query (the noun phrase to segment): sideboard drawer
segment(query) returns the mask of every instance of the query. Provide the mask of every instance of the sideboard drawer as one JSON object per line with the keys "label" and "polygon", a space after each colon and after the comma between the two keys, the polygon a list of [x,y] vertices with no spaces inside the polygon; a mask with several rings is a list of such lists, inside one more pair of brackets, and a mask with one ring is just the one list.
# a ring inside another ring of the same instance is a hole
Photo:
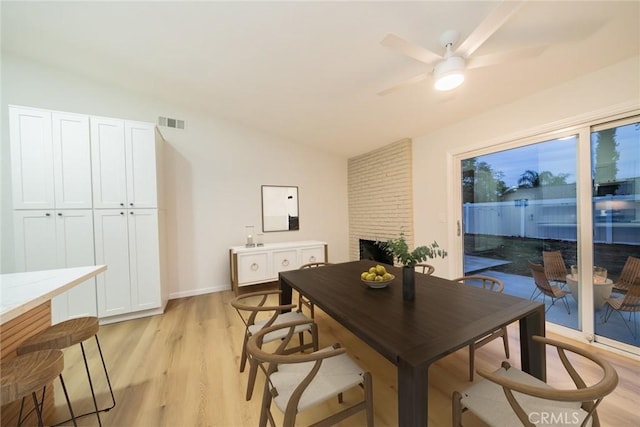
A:
{"label": "sideboard drawer", "polygon": [[319,246],[317,247],[310,247],[301,249],[301,265],[314,262],[324,262],[325,260],[324,256],[325,252],[325,246]]}
{"label": "sideboard drawer", "polygon": [[265,281],[270,279],[269,264],[269,252],[264,252],[262,253],[238,254],[238,281],[240,286],[253,283]]}
{"label": "sideboard drawer", "polygon": [[279,272],[293,270],[299,268],[299,263],[297,257],[298,250],[292,249],[294,250],[276,251],[272,252],[272,272],[274,277],[277,277]]}

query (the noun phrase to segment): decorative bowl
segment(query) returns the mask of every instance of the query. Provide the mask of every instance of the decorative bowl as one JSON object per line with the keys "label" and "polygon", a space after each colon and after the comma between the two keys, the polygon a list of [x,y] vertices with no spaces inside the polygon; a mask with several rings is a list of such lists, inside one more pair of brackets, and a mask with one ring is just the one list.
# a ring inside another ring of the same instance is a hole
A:
{"label": "decorative bowl", "polygon": [[365,280],[361,278],[361,281],[367,285],[368,287],[376,289],[379,288],[384,288],[388,286],[395,278],[396,277],[392,274],[391,273],[391,277],[389,280],[383,281],[371,281]]}

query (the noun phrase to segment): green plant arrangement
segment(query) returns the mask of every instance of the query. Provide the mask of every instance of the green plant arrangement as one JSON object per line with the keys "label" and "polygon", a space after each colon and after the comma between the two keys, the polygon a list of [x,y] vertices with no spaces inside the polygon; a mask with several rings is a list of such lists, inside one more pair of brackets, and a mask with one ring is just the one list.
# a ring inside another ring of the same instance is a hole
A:
{"label": "green plant arrangement", "polygon": [[439,257],[444,258],[447,256],[447,252],[443,249],[439,247],[438,243],[435,241],[428,245],[419,246],[410,251],[404,236],[404,233],[401,232],[399,238],[395,239],[391,239],[386,242],[388,252],[401,264],[406,267],[415,267],[415,265],[426,260],[427,258],[432,259]]}

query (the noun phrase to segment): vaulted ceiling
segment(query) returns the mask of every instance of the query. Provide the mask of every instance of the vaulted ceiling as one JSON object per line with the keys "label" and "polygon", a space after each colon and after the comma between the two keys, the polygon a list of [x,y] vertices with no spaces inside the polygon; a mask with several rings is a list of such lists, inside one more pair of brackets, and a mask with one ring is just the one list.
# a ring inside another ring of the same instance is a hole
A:
{"label": "vaulted ceiling", "polygon": [[381,45],[381,40],[391,32],[433,51],[443,53],[438,39],[445,30],[458,30],[464,40],[500,2],[484,1],[362,2],[358,1],[308,2],[218,2],[49,2],[1,1],[2,50],[84,75],[128,89],[226,118],[255,129],[299,143],[310,144],[346,156],[356,155],[406,137],[415,137],[623,60],[640,54],[640,1],[528,1],[476,51],[477,56],[532,46],[545,46],[538,55],[470,71],[464,84],[453,92],[436,93],[431,78],[381,97],[379,92],[415,75],[431,71],[430,66]]}

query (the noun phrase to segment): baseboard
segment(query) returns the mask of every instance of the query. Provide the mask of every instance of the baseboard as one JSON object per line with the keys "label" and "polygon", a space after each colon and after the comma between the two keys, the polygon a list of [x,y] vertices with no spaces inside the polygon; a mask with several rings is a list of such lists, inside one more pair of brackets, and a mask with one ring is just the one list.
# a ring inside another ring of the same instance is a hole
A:
{"label": "baseboard", "polygon": [[146,317],[163,314],[166,306],[167,305],[154,309],[147,310],[128,313],[124,314],[101,318],[99,320],[100,325],[105,325],[113,323],[136,319]]}
{"label": "baseboard", "polygon": [[175,299],[206,294],[231,290],[231,285],[227,284],[222,284],[224,285],[219,285],[206,288],[202,288],[198,289],[185,291],[173,292],[169,294],[169,299]]}

